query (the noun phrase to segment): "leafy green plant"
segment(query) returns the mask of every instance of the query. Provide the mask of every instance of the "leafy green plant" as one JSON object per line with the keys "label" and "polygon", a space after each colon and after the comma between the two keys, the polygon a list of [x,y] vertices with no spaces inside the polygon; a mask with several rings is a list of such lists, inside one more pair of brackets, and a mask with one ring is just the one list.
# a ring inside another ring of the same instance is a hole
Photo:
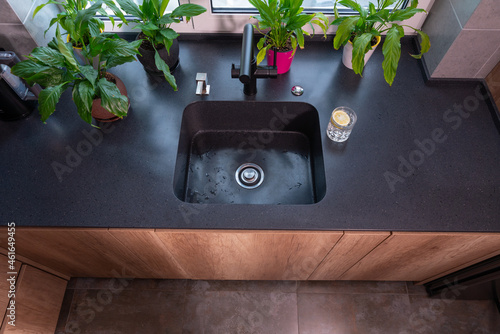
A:
{"label": "leafy green plant", "polygon": [[141,30],[147,40],[155,50],[155,66],[164,73],[165,78],[176,91],[177,87],[174,76],[171,74],[168,66],[158,53],[158,49],[165,47],[169,53],[173,41],[180,35],[171,28],[172,23],[179,23],[184,17],[188,23],[192,16],[193,17],[203,13],[207,10],[202,6],[195,4],[183,4],[174,9],[171,13],[165,13],[170,0],[144,0],[142,4],[138,6],[131,0],[116,0],[123,11],[137,18],[130,21],[137,24],[132,28]]}
{"label": "leafy green plant", "polygon": [[[420,35],[421,39],[421,54],[411,56],[418,59],[430,49],[430,43],[428,35],[422,31],[408,25],[400,24],[398,22],[408,19],[421,12],[425,12],[425,10],[417,8],[418,4],[418,0],[411,0],[409,6],[403,9],[404,0],[377,0],[376,5],[370,1],[368,8],[361,6],[357,1],[351,0],[336,0],[334,7],[335,19],[331,25],[339,25],[333,43],[335,50],[351,41],[353,45],[352,58],[352,66],[355,73],[361,75],[364,67],[364,57],[365,53],[372,49],[371,40],[385,32],[386,35],[382,50],[384,56],[383,67],[385,80],[390,86],[393,83],[401,54],[401,45],[400,40],[404,35],[404,27],[410,28]],[[337,3],[345,6],[359,13],[359,15],[353,16],[344,16],[340,17],[337,8]]]}
{"label": "leafy green plant", "polygon": [[104,22],[95,16],[98,14],[108,17],[114,26],[115,22],[114,17],[108,14],[102,6],[107,5],[122,21],[125,21],[125,17],[113,0],[100,0],[96,1],[80,0],[65,0],[63,1],[49,0],[47,2],[40,5],[34,10],[33,17],[43,8],[47,5],[52,4],[60,5],[64,10],[52,19],[45,33],[55,24],[59,24],[68,34],[73,46],[77,47],[81,47],[89,42],[90,37],[99,35],[104,29]]}
{"label": "leafy green plant", "polygon": [[265,57],[267,50],[273,48],[279,51],[285,51],[292,50],[294,54],[298,46],[304,49],[304,35],[311,35],[302,29],[306,24],[310,25],[314,31],[314,24],[318,25],[322,30],[325,36],[329,25],[329,21],[323,13],[304,14],[302,6],[303,0],[248,0],[259,11],[259,15],[250,17],[259,21],[256,27],[261,33],[268,32],[259,41],[257,45],[259,52],[257,56],[257,63],[262,62]]}
{"label": "leafy green plant", "polygon": [[81,65],[75,57],[71,43],[65,43],[57,25],[56,36],[46,47],[37,47],[32,51],[27,60],[17,63],[12,69],[12,73],[24,79],[31,85],[36,83],[44,87],[39,96],[39,109],[42,121],[46,121],[54,112],[57,104],[62,94],[67,88],[71,87],[73,100],[82,119],[91,125],[92,119],[91,113],[93,100],[100,98],[102,106],[116,116],[123,117],[127,115],[128,107],[128,99],[122,95],[115,84],[107,80],[107,70],[115,66],[134,61],[140,44],[140,40],[130,43],[114,34],[104,33],[90,38],[87,45],[83,47],[82,54],[90,65],[92,59],[97,57],[98,61],[97,69],[89,65]]}

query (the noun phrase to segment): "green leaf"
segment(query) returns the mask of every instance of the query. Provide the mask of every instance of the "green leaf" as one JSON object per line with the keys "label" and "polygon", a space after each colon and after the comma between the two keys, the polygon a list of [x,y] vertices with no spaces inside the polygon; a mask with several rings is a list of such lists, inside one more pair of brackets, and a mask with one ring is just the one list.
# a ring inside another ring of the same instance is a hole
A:
{"label": "green leaf", "polygon": [[[123,22],[127,22],[126,18],[124,17],[123,13],[116,5],[114,0],[103,0],[106,5],[112,10],[115,15],[119,17],[122,21]],[[110,19],[113,17],[109,17]]]}
{"label": "green leaf", "polygon": [[159,30],[160,28],[156,25],[151,22],[148,22],[144,24],[138,24],[137,23],[136,28],[141,29],[141,31],[150,31]]}
{"label": "green leaf", "polygon": [[87,65],[83,66],[79,66],[80,71],[82,74],[88,81],[92,86],[94,89],[97,79],[98,75],[98,71],[95,69],[90,65]]}
{"label": "green leaf", "polygon": [[421,39],[420,48],[421,53],[417,55],[410,55],[414,58],[417,59],[421,59],[422,55],[427,52],[429,51],[431,44],[428,35],[422,31],[417,29],[418,30],[414,30],[420,35]]}
{"label": "green leaf", "polygon": [[37,83],[44,87],[59,85],[67,80],[66,71],[63,69],[55,67],[48,67],[36,73],[32,76],[25,79],[29,83]]}
{"label": "green leaf", "polygon": [[315,14],[305,15],[306,14],[303,14],[290,18],[286,26],[287,31],[292,31],[301,28],[309,22],[314,18]]}
{"label": "green leaf", "polygon": [[66,82],[56,86],[46,88],[41,91],[38,98],[39,105],[39,109],[41,116],[42,121],[45,122],[51,114],[52,115],[55,110],[56,105],[66,87]]}
{"label": "green leaf", "polygon": [[267,53],[267,51],[270,47],[271,46],[267,46],[261,49],[260,49],[257,55],[256,61],[258,66],[265,58]]}
{"label": "green leaf", "polygon": [[399,0],[384,0],[382,7],[382,9],[387,7],[390,6],[397,1]]}
{"label": "green leaf", "polygon": [[[274,15],[271,8],[273,8],[273,1],[269,1],[270,5],[268,6],[264,1],[260,0],[249,0],[249,1],[259,12],[260,16],[264,21],[270,23],[268,24],[272,24],[275,20],[274,19]],[[275,5],[276,1],[274,1]]]}
{"label": "green leaf", "polygon": [[73,70],[78,69],[78,65],[74,57],[73,50],[68,48],[68,47],[65,43],[59,31],[59,27],[57,27],[56,32],[57,44],[59,51],[64,57],[65,58],[67,63]]}
{"label": "green leaf", "polygon": [[93,97],[95,93],[92,85],[87,81],[80,81],[74,85],[72,92],[72,96],[76,106],[77,106],[77,110],[81,118],[87,123],[91,124],[92,120],[92,109]]}
{"label": "green leaf", "polygon": [[384,75],[386,82],[391,86],[396,75],[397,68],[401,53],[401,47],[400,40],[401,36],[397,25],[395,25],[388,30],[382,50],[383,51],[384,59],[382,66],[384,71]]}
{"label": "green leaf", "polygon": [[101,99],[101,104],[106,110],[115,115],[119,117],[123,117],[127,115],[128,109],[128,101],[127,97],[123,96],[115,84],[106,80],[105,78],[101,78],[97,84],[98,89],[97,91],[98,95]]}
{"label": "green leaf", "polygon": [[339,49],[341,45],[345,45],[351,36],[352,33],[359,19],[359,17],[348,17],[339,25],[334,39],[334,47],[337,51]]}
{"label": "green leaf", "polygon": [[407,9],[398,10],[392,13],[389,17],[389,21],[403,21],[412,17],[416,14],[420,12],[424,12],[424,9],[414,8],[405,8]]}
{"label": "green leaf", "polygon": [[51,0],[47,1],[47,2],[36,7],[33,14],[33,16],[34,18],[36,14],[47,5],[50,4],[55,4],[60,5],[61,3],[57,1]]}
{"label": "green leaf", "polygon": [[11,70],[11,73],[26,80],[34,75],[39,72],[46,69],[50,68],[50,67],[40,64],[31,59],[29,59],[20,62],[14,65]]}
{"label": "green leaf", "polygon": [[111,56],[107,58],[106,62],[105,67],[109,69],[110,68],[130,62],[136,61],[136,60],[135,56]]}
{"label": "green leaf", "polygon": [[31,53],[29,57],[45,65],[50,66],[57,67],[61,67],[65,66],[65,59],[63,55],[57,51],[52,49],[48,47],[36,47]]}
{"label": "green leaf", "polygon": [[339,3],[346,7],[350,8],[355,11],[359,13],[361,13],[363,10],[362,6],[355,1],[351,0],[341,0],[343,1],[339,1]]}
{"label": "green leaf", "polygon": [[[304,33],[302,29],[296,29],[295,32],[295,36],[298,44],[301,49],[305,48],[304,47]],[[295,47],[294,49],[296,49]]]}
{"label": "green leaf", "polygon": [[176,22],[176,20],[170,16],[172,14],[165,14],[167,15],[163,15],[157,22],[158,25],[165,25],[170,24]]}
{"label": "green leaf", "polygon": [[133,56],[138,54],[138,49],[142,42],[142,40],[138,40],[131,42],[121,39],[109,39],[109,38],[104,41],[103,45],[103,49],[101,53],[101,58],[105,59],[111,56],[119,56],[126,57]]}
{"label": "green leaf", "polygon": [[135,3],[131,0],[116,0],[120,6],[122,10],[123,10],[128,14],[134,16],[143,20],[145,20],[144,14],[142,12],[139,8],[136,3]]}
{"label": "green leaf", "polygon": [[207,11],[205,7],[195,4],[183,4],[175,8],[171,14],[171,17],[186,17],[188,18],[199,15]]}
{"label": "green leaf", "polygon": [[159,15],[164,15],[166,9],[170,1],[171,0],[162,0],[161,5],[159,11]]}
{"label": "green leaf", "polygon": [[76,17],[74,20],[75,29],[80,32],[82,36],[83,36],[86,29],[90,20],[93,19],[96,14],[102,6],[102,0],[98,0],[100,1],[97,1],[89,7],[83,10],[79,10],[77,13]]}
{"label": "green leaf", "polygon": [[172,29],[170,28],[164,28],[160,30],[160,34],[165,38],[171,40],[177,39],[176,38],[180,35]]}
{"label": "green leaf", "polygon": [[364,57],[367,51],[367,48],[370,48],[371,44],[370,43],[374,36],[370,33],[365,33],[355,39],[353,45],[352,62],[352,66],[355,73],[362,75],[363,70],[364,66]]}
{"label": "green leaf", "polygon": [[163,72],[164,76],[167,81],[176,92],[178,90],[175,78],[170,72],[170,70],[168,66],[163,59],[162,60],[158,52],[159,51],[155,51],[155,64],[157,68]]}
{"label": "green leaf", "polygon": [[101,33],[100,29],[99,24],[98,22],[94,20],[90,20],[88,23],[88,29],[90,33],[90,36],[94,37],[99,35]]}

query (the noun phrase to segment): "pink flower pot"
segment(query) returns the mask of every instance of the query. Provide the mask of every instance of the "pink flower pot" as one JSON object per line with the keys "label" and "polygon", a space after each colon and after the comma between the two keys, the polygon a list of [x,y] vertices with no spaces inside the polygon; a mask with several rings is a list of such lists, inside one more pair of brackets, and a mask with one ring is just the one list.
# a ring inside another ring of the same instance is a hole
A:
{"label": "pink flower pot", "polygon": [[[280,74],[287,73],[290,68],[293,58],[294,55],[292,50],[284,52],[277,51],[277,73]],[[267,62],[268,66],[273,66],[274,64],[274,51],[271,49],[267,51]]]}

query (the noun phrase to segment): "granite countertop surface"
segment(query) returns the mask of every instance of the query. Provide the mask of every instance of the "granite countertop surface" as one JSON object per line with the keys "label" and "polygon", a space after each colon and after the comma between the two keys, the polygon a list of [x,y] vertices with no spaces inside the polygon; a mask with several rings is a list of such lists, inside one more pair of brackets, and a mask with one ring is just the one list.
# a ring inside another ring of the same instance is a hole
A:
{"label": "granite countertop surface", "polygon": [[[131,109],[127,118],[95,129],[80,120],[68,90],[45,125],[41,122],[37,111],[22,121],[0,123],[0,225],[15,222],[17,226],[200,229],[345,230],[473,232],[500,232],[500,142],[497,111],[485,96],[481,80],[426,82],[419,62],[407,55],[414,52],[413,41],[405,37],[397,76],[392,88],[385,83],[382,70],[382,49],[378,48],[366,66],[362,78],[341,65],[342,52],[334,50],[330,41],[312,41],[296,54],[291,70],[275,79],[257,79],[257,96],[250,97],[243,95],[243,85],[236,79],[231,79],[231,63],[239,64],[241,38],[198,38],[180,39],[180,65],[174,72],[180,90],[174,92],[169,85],[148,76],[138,61],[111,70],[125,82],[131,102]],[[173,182],[182,113],[189,103],[201,100],[301,101],[312,104],[319,112],[326,181],[326,195],[319,203],[306,205],[191,204],[182,202],[174,195]],[[358,120],[349,140],[343,144],[332,143],[325,134],[331,110],[343,104],[357,111]],[[209,96],[195,96],[196,72],[207,72],[211,91]],[[305,93],[299,97],[290,94],[293,85],[302,85]]]}

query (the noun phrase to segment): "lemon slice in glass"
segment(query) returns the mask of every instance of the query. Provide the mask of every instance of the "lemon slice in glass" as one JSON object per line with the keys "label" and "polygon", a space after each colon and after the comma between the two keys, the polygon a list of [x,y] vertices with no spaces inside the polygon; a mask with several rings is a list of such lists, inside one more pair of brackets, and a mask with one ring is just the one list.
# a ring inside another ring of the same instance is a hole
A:
{"label": "lemon slice in glass", "polygon": [[342,126],[346,126],[348,125],[350,121],[350,117],[349,116],[345,111],[341,110],[338,110],[333,113],[332,118],[338,125]]}

